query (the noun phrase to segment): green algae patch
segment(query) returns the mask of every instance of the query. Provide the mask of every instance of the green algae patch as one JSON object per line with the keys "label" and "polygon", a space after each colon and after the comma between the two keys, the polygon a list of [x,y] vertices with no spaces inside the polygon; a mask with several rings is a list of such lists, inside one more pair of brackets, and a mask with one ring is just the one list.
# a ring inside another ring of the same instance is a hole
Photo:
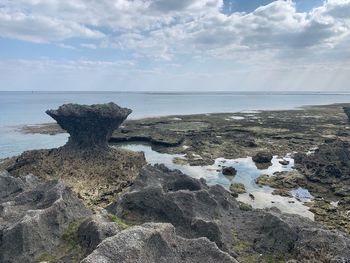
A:
{"label": "green algae patch", "polygon": [[117,224],[122,230],[124,230],[130,227],[130,225],[128,224],[122,219],[117,216],[112,214],[108,214],[108,219],[113,222]]}
{"label": "green algae patch", "polygon": [[47,262],[51,263],[66,262],[70,262],[74,263],[76,262],[80,262],[84,256],[84,252],[79,243],[77,239],[77,232],[79,227],[84,220],[85,219],[80,219],[75,221],[68,225],[62,236],[63,244],[58,246],[56,250],[50,252],[44,253],[36,258],[36,262]]}

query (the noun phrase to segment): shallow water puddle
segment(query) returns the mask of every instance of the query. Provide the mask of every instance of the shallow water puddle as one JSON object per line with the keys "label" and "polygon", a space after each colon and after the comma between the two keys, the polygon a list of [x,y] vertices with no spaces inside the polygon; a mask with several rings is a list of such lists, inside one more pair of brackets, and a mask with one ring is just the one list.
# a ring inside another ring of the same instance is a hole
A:
{"label": "shallow water puddle", "polygon": [[[113,146],[135,151],[144,151],[147,162],[151,164],[161,163],[172,169],[177,169],[190,176],[198,179],[203,177],[209,185],[219,184],[228,189],[232,183],[244,183],[247,193],[239,195],[238,200],[251,205],[255,208],[277,207],[282,211],[286,213],[291,213],[298,214],[313,219],[314,216],[303,203],[309,201],[313,198],[308,191],[302,188],[291,191],[294,198],[289,198],[271,194],[273,189],[266,186],[261,187],[254,182],[256,178],[263,174],[273,175],[273,173],[280,171],[291,171],[295,161],[287,155],[284,159],[290,162],[286,165],[279,164],[279,158],[275,155],[272,161],[272,165],[265,169],[258,169],[253,161],[251,157],[241,158],[230,160],[222,158],[218,158],[213,165],[203,166],[193,166],[173,163],[174,158],[184,158],[184,155],[178,154],[173,154],[159,153],[151,149],[151,145],[135,143],[127,143],[125,144],[118,144]],[[222,166],[233,166],[237,171],[236,176],[224,176],[221,172]],[[249,196],[249,192],[253,194],[255,198],[254,200]]]}

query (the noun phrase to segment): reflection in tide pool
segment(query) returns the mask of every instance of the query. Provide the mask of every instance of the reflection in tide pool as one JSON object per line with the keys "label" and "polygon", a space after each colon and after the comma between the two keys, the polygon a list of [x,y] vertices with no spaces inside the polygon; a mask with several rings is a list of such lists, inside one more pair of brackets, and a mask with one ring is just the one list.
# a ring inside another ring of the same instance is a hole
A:
{"label": "reflection in tide pool", "polygon": [[[290,161],[288,165],[281,165],[276,155],[273,159],[271,166],[266,169],[260,170],[256,167],[251,157],[230,160],[222,158],[218,158],[213,165],[203,166],[193,166],[173,163],[174,158],[183,158],[183,155],[177,154],[169,154],[154,152],[148,144],[129,144],[119,144],[115,146],[134,151],[144,151],[147,162],[151,164],[162,163],[171,169],[177,169],[190,176],[198,179],[204,177],[209,185],[219,184],[228,189],[232,183],[242,183],[246,186],[247,193],[239,195],[238,200],[250,204],[255,208],[278,207],[282,212],[298,214],[313,219],[313,215],[303,203],[311,200],[313,198],[308,191],[302,188],[292,191],[294,198],[288,198],[271,194],[273,189],[266,186],[261,187],[255,183],[255,179],[262,174],[274,175],[272,174],[279,171],[291,171],[294,164],[294,160],[287,156],[283,159]],[[220,171],[222,166],[233,166],[237,171],[237,176],[224,176]],[[254,200],[249,197],[249,192],[256,196]]]}

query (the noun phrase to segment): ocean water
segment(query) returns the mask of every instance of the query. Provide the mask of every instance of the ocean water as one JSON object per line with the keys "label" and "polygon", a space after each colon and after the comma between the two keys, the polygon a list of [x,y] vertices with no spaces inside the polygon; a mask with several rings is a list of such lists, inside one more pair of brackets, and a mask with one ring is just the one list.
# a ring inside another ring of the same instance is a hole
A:
{"label": "ocean water", "polygon": [[264,110],[293,109],[307,105],[317,105],[350,102],[350,93],[288,93],[256,92],[229,92],[185,93],[181,92],[167,93],[160,93],[150,92],[146,93],[110,92],[0,92],[0,158],[16,155],[26,150],[40,148],[50,148],[59,146],[65,143],[68,135],[51,136],[47,135],[24,135],[17,132],[18,126],[25,124],[36,124],[54,121],[49,116],[45,114],[45,110],[57,107],[65,103],[75,103],[88,104],[113,102],[125,107],[131,108],[133,112],[129,118],[134,119],[146,117],[168,115],[222,112],[235,112],[257,110]]}

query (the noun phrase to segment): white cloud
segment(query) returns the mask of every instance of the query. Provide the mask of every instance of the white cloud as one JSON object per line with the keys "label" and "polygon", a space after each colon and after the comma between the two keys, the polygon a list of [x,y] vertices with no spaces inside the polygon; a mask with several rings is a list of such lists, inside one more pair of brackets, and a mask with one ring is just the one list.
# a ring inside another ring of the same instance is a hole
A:
{"label": "white cloud", "polygon": [[[207,64],[210,69],[217,70],[215,63],[224,63],[239,64],[257,72],[268,68],[273,76],[281,68],[308,68],[314,77],[320,67],[328,67],[330,77],[336,70],[340,71],[350,58],[350,0],[326,0],[322,6],[312,9],[308,12],[298,12],[292,0],[277,0],[250,13],[234,13],[227,15],[222,13],[223,1],[219,0],[101,0],[0,0],[0,36],[34,42],[51,42],[61,47],[72,47],[64,41],[70,38],[77,38],[81,40],[75,48],[91,49],[110,48],[129,54],[133,59],[147,58],[155,64],[149,69],[161,68],[164,61],[169,64],[186,64],[185,60]],[[83,69],[94,68],[111,69],[117,65],[93,62],[93,66],[80,60],[75,64],[71,61],[63,67]],[[52,63],[49,67],[56,67],[61,63]],[[292,74],[300,73],[304,71],[296,71]],[[196,76],[203,76],[196,72]],[[185,79],[189,77],[180,76]]]}

